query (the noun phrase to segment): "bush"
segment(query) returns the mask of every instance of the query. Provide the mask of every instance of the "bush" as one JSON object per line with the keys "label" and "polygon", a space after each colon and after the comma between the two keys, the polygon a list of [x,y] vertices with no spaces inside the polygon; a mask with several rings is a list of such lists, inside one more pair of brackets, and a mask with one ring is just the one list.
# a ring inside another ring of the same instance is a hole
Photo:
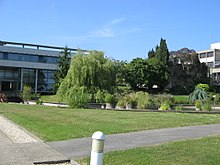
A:
{"label": "bush", "polygon": [[170,104],[168,105],[172,105],[174,101],[174,99],[172,95],[166,94],[162,94],[160,95],[154,95],[152,99],[152,104],[157,107],[159,107],[164,103],[166,102]]}
{"label": "bush", "polygon": [[120,98],[119,99],[119,100],[117,104],[117,106],[124,109],[126,107],[126,103],[124,99],[122,98],[124,97]]}
{"label": "bush", "polygon": [[202,110],[205,111],[212,111],[212,108],[210,103],[206,103],[202,106]]}
{"label": "bush", "polygon": [[179,105],[175,107],[175,110],[178,111],[182,111],[183,109],[184,108],[180,105]]}
{"label": "bush", "polygon": [[106,92],[99,90],[98,90],[95,95],[95,99],[97,103],[103,103],[105,100],[105,94]]}
{"label": "bush", "polygon": [[125,104],[127,107],[131,106],[131,108],[135,108],[137,104],[136,95],[135,93],[131,93],[129,94],[128,94],[123,97]]}
{"label": "bush", "polygon": [[105,102],[110,104],[114,104],[115,102],[115,97],[111,94],[106,94],[105,98]]}
{"label": "bush", "polygon": [[215,94],[214,100],[214,104],[220,104],[220,94]]}
{"label": "bush", "polygon": [[146,92],[137,92],[136,95],[137,108],[140,109],[150,108],[151,106],[151,99],[150,95]]}
{"label": "bush", "polygon": [[202,110],[202,101],[200,100],[196,100],[195,103],[194,103],[197,110]]}
{"label": "bush", "polygon": [[204,84],[200,83],[201,84],[197,84],[196,87],[197,88],[202,90],[208,92],[210,88],[208,84]]}
{"label": "bush", "polygon": [[75,108],[85,108],[89,100],[89,95],[86,89],[82,87],[80,88],[73,87],[69,89],[67,97],[67,101],[70,107]]}
{"label": "bush", "polygon": [[192,102],[193,102],[197,100],[205,101],[208,99],[208,95],[207,92],[200,87],[196,87],[194,91],[191,93],[189,97]]}
{"label": "bush", "polygon": [[160,110],[170,110],[170,106],[169,102],[165,102],[163,103],[162,103],[159,109]]}
{"label": "bush", "polygon": [[24,85],[23,90],[21,94],[21,96],[24,102],[25,101],[30,101],[33,97],[31,89],[31,86],[27,85]]}

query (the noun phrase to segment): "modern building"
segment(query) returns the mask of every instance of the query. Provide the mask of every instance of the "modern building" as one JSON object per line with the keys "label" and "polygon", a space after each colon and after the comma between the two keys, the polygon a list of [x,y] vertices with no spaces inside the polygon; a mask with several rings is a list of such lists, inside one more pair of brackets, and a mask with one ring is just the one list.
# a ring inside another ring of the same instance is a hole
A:
{"label": "modern building", "polygon": [[215,43],[211,44],[211,49],[202,51],[198,51],[198,56],[201,63],[205,63],[208,67],[209,69],[209,73],[213,83],[220,84],[220,43]]}
{"label": "modern building", "polygon": [[[35,93],[52,92],[53,88],[54,80],[54,74],[58,67],[58,62],[59,56],[64,49],[64,47],[60,47],[40,45],[32,44],[20,43],[14,42],[0,41],[0,90],[9,95],[12,94],[19,93],[22,89],[25,84],[30,85]],[[78,49],[69,49],[73,55]]]}

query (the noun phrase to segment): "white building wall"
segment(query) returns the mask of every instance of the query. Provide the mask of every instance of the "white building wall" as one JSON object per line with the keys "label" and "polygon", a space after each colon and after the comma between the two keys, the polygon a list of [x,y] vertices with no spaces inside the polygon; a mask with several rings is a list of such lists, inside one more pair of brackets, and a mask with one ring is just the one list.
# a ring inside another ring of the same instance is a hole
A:
{"label": "white building wall", "polygon": [[220,43],[214,43],[212,44],[211,45],[211,49],[220,49]]}

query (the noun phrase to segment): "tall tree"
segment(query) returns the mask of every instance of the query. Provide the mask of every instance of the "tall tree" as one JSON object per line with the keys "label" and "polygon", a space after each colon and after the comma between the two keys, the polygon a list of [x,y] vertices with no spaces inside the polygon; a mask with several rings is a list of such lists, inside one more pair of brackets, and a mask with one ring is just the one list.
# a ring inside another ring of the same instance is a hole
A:
{"label": "tall tree", "polygon": [[147,60],[147,80],[146,87],[147,85],[148,89],[152,89],[155,84],[157,87],[157,91],[162,91],[167,86],[169,78],[169,74],[168,67],[165,65],[160,61],[156,58],[151,58]]}
{"label": "tall tree", "polygon": [[156,54],[155,53],[154,49],[153,49],[149,51],[148,54],[148,58],[154,58]]}
{"label": "tall tree", "polygon": [[195,85],[199,83],[203,83],[208,84],[209,82],[209,77],[207,76],[208,70],[207,71],[207,66],[199,61],[198,56],[194,50],[189,50],[188,48],[184,48],[177,51],[173,51],[171,52],[170,65],[171,77],[170,82],[172,85],[172,92],[176,94],[187,94],[191,93],[194,88]]}
{"label": "tall tree", "polygon": [[58,89],[63,80],[66,76],[70,66],[70,61],[71,51],[67,48],[69,47],[65,46],[64,50],[60,53],[58,63],[58,69],[54,74],[55,81],[54,88],[55,93]]}
{"label": "tall tree", "polygon": [[99,90],[105,90],[111,92],[113,91],[116,85],[116,72],[115,65],[113,61],[105,57],[104,58],[104,53],[99,51],[93,51],[87,52],[89,53],[85,55],[82,51],[78,51],[77,55],[73,56],[71,61],[70,68],[67,75],[61,84],[58,91],[58,95],[61,100],[64,99],[68,99],[68,96],[72,95],[70,92],[80,88],[82,88],[84,92],[85,90],[90,94],[94,96],[95,93]]}
{"label": "tall tree", "polygon": [[169,59],[169,51],[167,47],[166,40],[162,38],[161,37],[160,46],[157,48],[155,57],[164,64],[167,65],[168,65]]}
{"label": "tall tree", "polygon": [[143,90],[146,85],[147,81],[147,61],[141,58],[134,58],[128,65],[128,71],[126,77],[126,81],[129,83],[133,90]]}

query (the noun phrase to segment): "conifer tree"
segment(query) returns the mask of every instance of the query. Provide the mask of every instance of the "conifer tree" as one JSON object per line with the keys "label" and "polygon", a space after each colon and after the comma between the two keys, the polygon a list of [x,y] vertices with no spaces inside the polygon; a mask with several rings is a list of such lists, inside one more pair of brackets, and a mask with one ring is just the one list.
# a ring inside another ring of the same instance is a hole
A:
{"label": "conifer tree", "polygon": [[70,66],[70,59],[71,53],[68,48],[67,45],[61,53],[60,54],[62,55],[59,55],[58,65],[58,69],[54,74],[55,83],[54,86],[54,91],[56,92],[60,85],[63,80],[66,76]]}

